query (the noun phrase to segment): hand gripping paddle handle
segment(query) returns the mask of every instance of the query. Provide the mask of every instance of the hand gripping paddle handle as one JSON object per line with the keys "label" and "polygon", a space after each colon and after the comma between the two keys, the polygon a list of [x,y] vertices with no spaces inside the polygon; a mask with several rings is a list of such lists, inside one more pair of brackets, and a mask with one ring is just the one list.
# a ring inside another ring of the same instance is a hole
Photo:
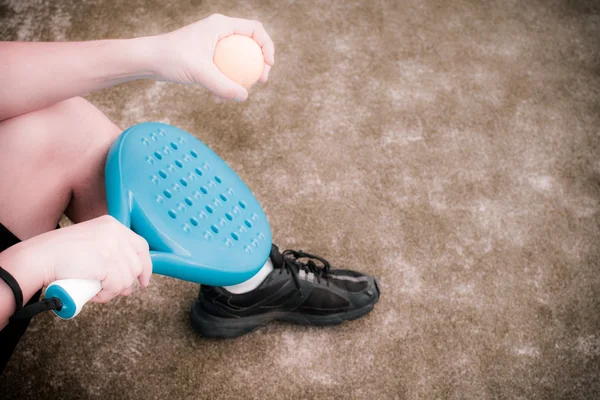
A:
{"label": "hand gripping paddle handle", "polygon": [[56,297],[64,304],[60,310],[53,310],[53,312],[61,318],[66,319],[74,318],[88,301],[101,291],[102,288],[101,281],[85,279],[64,279],[53,282],[49,285],[45,293],[46,298]]}

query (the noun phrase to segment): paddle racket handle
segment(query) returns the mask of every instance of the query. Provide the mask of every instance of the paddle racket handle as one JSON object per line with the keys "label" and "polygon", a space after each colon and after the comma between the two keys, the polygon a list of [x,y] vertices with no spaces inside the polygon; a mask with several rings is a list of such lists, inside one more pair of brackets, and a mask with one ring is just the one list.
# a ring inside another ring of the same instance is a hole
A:
{"label": "paddle racket handle", "polygon": [[64,304],[60,310],[54,310],[55,314],[64,319],[71,319],[78,315],[85,304],[92,298],[102,290],[101,281],[84,279],[66,279],[53,282],[48,287],[45,293],[46,298],[56,297]]}

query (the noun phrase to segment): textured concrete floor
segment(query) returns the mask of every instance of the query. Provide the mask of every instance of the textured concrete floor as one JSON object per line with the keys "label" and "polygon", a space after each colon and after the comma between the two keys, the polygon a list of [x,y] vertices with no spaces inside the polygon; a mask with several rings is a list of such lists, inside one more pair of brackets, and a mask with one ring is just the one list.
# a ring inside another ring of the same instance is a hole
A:
{"label": "textured concrete floor", "polygon": [[277,62],[267,85],[254,88],[248,103],[216,106],[202,88],[142,81],[106,90],[87,97],[122,127],[148,120],[166,121],[192,132],[219,153],[248,182],[269,215],[275,240],[284,247],[299,248],[321,254],[338,265],[363,270],[380,278],[383,297],[375,310],[364,319],[325,330],[277,324],[234,341],[202,340],[190,329],[187,313],[197,291],[196,285],[156,276],[151,287],[105,306],[90,305],[76,321],[64,322],[45,314],[35,320],[0,381],[3,398],[183,398],[532,399],[591,399],[600,397],[600,135],[600,7],[598,1],[469,1],[465,0],[329,1],[59,1],[14,0],[0,3],[0,38],[7,40],[80,40],[153,34],[174,29],[215,12],[262,20],[276,43]]}

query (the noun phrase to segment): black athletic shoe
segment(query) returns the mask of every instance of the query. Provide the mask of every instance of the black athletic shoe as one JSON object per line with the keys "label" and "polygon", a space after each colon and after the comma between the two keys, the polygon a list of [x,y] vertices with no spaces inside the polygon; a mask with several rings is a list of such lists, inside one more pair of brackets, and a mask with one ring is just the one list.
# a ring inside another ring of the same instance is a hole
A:
{"label": "black athletic shoe", "polygon": [[[381,295],[375,278],[355,271],[331,268],[329,263],[323,258],[299,251],[286,250],[282,255],[274,244],[270,256],[275,268],[256,289],[248,293],[234,294],[221,287],[201,286],[198,298],[191,310],[192,327],[203,336],[225,338],[236,337],[245,334],[274,320],[288,321],[304,325],[335,325],[347,320],[356,319],[370,312]],[[313,260],[319,261],[322,265],[318,266]]]}

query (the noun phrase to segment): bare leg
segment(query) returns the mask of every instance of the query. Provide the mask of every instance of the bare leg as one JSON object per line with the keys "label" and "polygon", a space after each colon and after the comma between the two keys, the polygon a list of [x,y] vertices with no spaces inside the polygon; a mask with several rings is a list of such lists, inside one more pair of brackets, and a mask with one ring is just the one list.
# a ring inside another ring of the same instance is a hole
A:
{"label": "bare leg", "polygon": [[[0,222],[22,240],[29,238],[54,229],[63,213],[76,223],[107,214],[104,180],[104,169],[106,156],[111,145],[122,131],[92,104],[81,98],[73,98],[43,109],[0,122],[0,203]],[[274,268],[269,260],[253,278],[239,285],[228,287],[233,293],[243,293],[255,289]]]}
{"label": "bare leg", "polygon": [[122,131],[93,105],[82,98],[73,98],[43,109],[0,122],[0,217],[0,221],[20,239],[24,240],[55,228],[62,214],[66,213],[74,222],[81,222],[107,213],[105,198],[104,177],[104,164],[109,147]]}

